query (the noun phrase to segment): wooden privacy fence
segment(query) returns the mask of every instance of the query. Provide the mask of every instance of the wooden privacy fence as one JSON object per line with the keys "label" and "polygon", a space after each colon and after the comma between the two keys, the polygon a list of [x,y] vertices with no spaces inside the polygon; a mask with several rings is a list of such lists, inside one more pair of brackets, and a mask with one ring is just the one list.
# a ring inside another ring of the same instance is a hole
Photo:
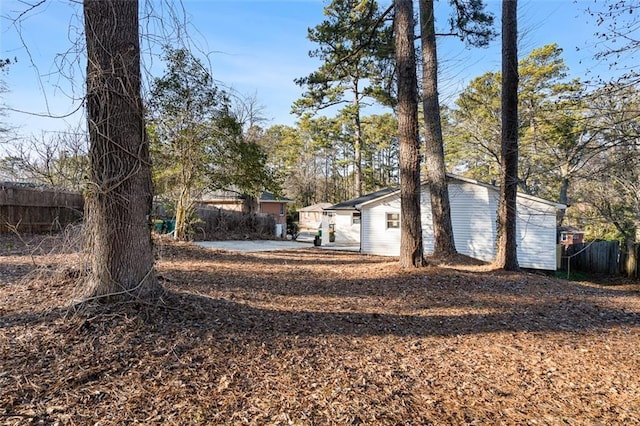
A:
{"label": "wooden privacy fence", "polygon": [[71,192],[46,188],[31,187],[19,184],[0,183],[0,232],[18,231],[35,233],[56,231],[62,229],[69,224],[82,220],[83,214],[83,196],[79,193]]}
{"label": "wooden privacy fence", "polygon": [[575,244],[564,247],[562,255],[562,269],[569,271],[576,271],[592,273],[599,273],[613,275],[623,274],[632,277],[638,277],[638,264],[637,260],[640,253],[640,244],[630,244],[622,247],[618,241],[598,241],[596,242]]}

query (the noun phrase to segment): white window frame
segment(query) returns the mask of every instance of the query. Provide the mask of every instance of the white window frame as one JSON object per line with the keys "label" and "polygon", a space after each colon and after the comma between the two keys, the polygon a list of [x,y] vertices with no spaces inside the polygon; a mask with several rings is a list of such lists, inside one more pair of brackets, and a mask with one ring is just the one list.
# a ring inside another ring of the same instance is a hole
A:
{"label": "white window frame", "polygon": [[388,212],[385,214],[386,224],[386,229],[399,229],[400,227],[400,213],[398,212]]}
{"label": "white window frame", "polygon": [[360,225],[361,223],[361,213],[359,212],[354,212],[353,214],[352,212],[351,224],[354,225]]}

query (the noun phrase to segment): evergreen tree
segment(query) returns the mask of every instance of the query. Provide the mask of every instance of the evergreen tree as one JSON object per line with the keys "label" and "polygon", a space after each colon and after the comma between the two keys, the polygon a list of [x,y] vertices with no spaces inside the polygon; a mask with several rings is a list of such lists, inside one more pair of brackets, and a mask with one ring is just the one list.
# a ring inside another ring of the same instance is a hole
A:
{"label": "evergreen tree", "polygon": [[513,271],[519,269],[517,250],[517,196],[518,174],[518,70],[517,47],[517,0],[503,0],[502,5],[502,73],[503,77],[501,101],[502,109],[500,196],[498,214],[498,244],[495,265],[505,270]]}
{"label": "evergreen tree", "polygon": [[[568,203],[571,183],[578,179],[596,148],[592,136],[585,132],[584,116],[586,109],[582,91],[583,85],[577,80],[567,80],[566,75],[567,68],[562,58],[562,50],[554,43],[534,50],[519,62],[519,86],[518,91],[519,119],[518,126],[519,168],[518,189],[528,194],[556,200],[564,204]],[[488,73],[473,80],[456,101],[457,108],[451,113],[452,123],[449,129],[449,166],[461,168],[468,176],[487,182],[499,181],[500,175],[500,145],[501,109],[500,102],[502,78],[502,73]]]}
{"label": "evergreen tree", "polygon": [[231,137],[239,132],[239,126],[229,115],[229,104],[225,94],[217,88],[211,75],[204,65],[187,50],[167,48],[165,52],[166,70],[164,76],[154,79],[151,90],[149,104],[150,133],[152,137],[156,188],[162,194],[168,195],[175,203],[176,226],[174,237],[182,241],[188,237],[196,201],[200,198],[208,186],[205,175],[213,160],[207,147],[217,144],[220,139]]}
{"label": "evergreen tree", "polygon": [[398,93],[398,103],[397,107],[398,123],[401,211],[401,220],[400,265],[404,267],[420,267],[426,264],[424,257],[421,218],[420,160],[419,151],[418,122],[418,106],[416,64],[416,59],[414,43],[414,31],[413,4],[412,0],[395,0],[394,27]]}
{"label": "evergreen tree", "polygon": [[[438,76],[434,0],[419,0],[420,10],[422,65],[422,94],[425,129],[424,135],[426,172],[430,193],[434,239],[434,255],[450,255],[456,253],[451,216],[446,174],[444,148],[438,93]],[[480,1],[449,0],[454,9],[454,15],[450,20],[452,34],[456,32],[462,39],[467,39],[470,44],[485,46],[493,35],[490,27],[493,21],[493,17],[483,12],[484,4]]]}
{"label": "evergreen tree", "polygon": [[362,135],[361,114],[365,98],[384,99],[388,102],[388,96],[382,88],[384,81],[380,59],[389,57],[390,47],[390,33],[385,24],[385,13],[380,11],[376,0],[333,0],[324,10],[327,19],[313,29],[309,29],[309,39],[320,47],[310,52],[310,56],[320,59],[322,63],[319,69],[308,76],[296,80],[297,84],[306,88],[303,97],[294,103],[293,110],[300,114],[310,111],[314,113],[322,109],[337,105],[348,104],[341,109],[341,114],[352,122],[354,128],[352,143],[353,147],[354,185],[356,195],[362,195]]}

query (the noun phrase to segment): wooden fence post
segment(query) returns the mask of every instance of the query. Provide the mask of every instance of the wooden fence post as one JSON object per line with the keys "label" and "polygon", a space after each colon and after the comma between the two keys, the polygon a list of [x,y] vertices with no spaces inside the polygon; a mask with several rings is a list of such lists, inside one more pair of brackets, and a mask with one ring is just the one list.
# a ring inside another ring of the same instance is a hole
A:
{"label": "wooden fence post", "polygon": [[15,192],[14,188],[7,188],[7,197],[8,219],[8,226],[17,224],[16,213]]}

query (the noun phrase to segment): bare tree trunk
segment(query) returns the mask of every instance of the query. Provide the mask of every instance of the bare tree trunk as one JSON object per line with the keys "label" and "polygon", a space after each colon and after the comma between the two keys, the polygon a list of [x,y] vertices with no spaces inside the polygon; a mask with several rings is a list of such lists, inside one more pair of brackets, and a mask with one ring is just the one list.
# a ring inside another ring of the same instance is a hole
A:
{"label": "bare tree trunk", "polygon": [[[560,190],[559,203],[562,204],[567,205],[568,201],[568,197],[569,179],[566,174],[561,177],[561,185]],[[557,215],[557,227],[562,226],[566,213],[566,209],[559,209]]]}
{"label": "bare tree trunk", "polygon": [[419,151],[417,82],[414,40],[413,0],[395,0],[395,40],[398,87],[398,120],[401,206],[401,230],[400,265],[404,267],[420,267],[426,264],[424,257],[421,220],[420,160]]}
{"label": "bare tree trunk", "polygon": [[638,259],[637,255],[638,251],[638,244],[630,240],[625,240],[625,249],[627,254],[626,261],[624,266],[624,270],[628,278],[637,278],[638,264]]}
{"label": "bare tree trunk", "polygon": [[[179,241],[187,241],[189,234],[189,228],[194,208],[194,201],[193,192],[195,176],[193,163],[188,162],[179,164],[180,170],[178,185],[179,192],[177,197],[176,204],[174,238]],[[179,148],[182,153],[180,157],[185,158],[194,159],[198,154],[190,146],[191,140],[195,140],[196,135],[191,135],[184,138],[180,136]]]}
{"label": "bare tree trunk", "polygon": [[457,253],[455,246],[446,173],[437,80],[438,76],[434,7],[433,0],[419,0],[422,49],[422,62],[423,66],[422,81],[423,104],[425,127],[425,154],[427,178],[430,192],[434,238],[434,254],[441,255],[449,255]]}
{"label": "bare tree trunk", "polygon": [[518,75],[517,40],[517,0],[503,0],[502,5],[502,120],[501,147],[501,175],[500,202],[498,214],[498,245],[495,265],[503,269],[513,271],[519,269],[517,254],[517,238],[516,234],[517,226],[517,213],[516,209],[517,199],[518,170]]}
{"label": "bare tree trunk", "polygon": [[181,190],[176,203],[176,217],[174,233],[174,237],[176,240],[183,241],[187,240],[189,233],[189,222],[193,209],[193,203],[190,188],[186,186],[181,189]]}
{"label": "bare tree trunk", "polygon": [[362,196],[362,130],[360,112],[359,94],[355,92],[354,109],[355,133],[354,137],[355,141],[354,146],[355,178],[356,197]]}
{"label": "bare tree trunk", "polygon": [[87,106],[90,147],[89,153],[90,167],[86,201],[86,233],[90,262],[90,271],[84,294],[85,298],[99,297],[109,301],[156,295],[162,290],[155,276],[150,226],[150,216],[153,198],[148,143],[146,138],[140,89],[140,57],[137,0],[84,0],[85,31],[87,48]]}
{"label": "bare tree trunk", "polygon": [[[259,213],[259,197],[247,194],[242,194],[241,197],[243,201],[242,208],[242,213],[246,214],[251,215]],[[307,196],[309,203],[314,197],[310,195],[315,193],[315,191],[307,191],[308,195]]]}

